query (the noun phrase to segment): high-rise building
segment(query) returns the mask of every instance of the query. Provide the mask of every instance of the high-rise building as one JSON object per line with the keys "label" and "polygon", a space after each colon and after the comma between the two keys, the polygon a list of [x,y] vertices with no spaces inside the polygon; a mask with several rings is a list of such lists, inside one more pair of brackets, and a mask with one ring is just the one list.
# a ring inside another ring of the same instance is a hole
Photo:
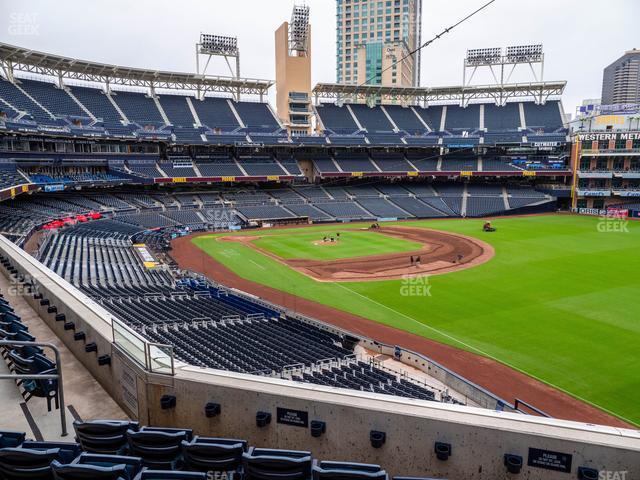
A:
{"label": "high-rise building", "polygon": [[421,44],[421,28],[422,0],[337,0],[337,82],[348,84],[365,84],[391,86],[418,86],[420,82],[420,51],[410,58],[382,73],[388,67],[405,56]]}
{"label": "high-rise building", "polygon": [[602,100],[603,105],[634,103],[640,103],[640,50],[634,49],[627,52],[621,57],[613,63],[604,69],[603,81]]}

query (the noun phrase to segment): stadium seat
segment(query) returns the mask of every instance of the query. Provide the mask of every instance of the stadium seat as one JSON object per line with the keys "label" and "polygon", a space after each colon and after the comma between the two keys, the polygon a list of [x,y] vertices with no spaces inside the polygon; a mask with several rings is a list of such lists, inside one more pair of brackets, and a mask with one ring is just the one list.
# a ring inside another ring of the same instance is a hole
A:
{"label": "stadium seat", "polygon": [[111,466],[83,465],[79,464],[61,464],[55,460],[51,464],[54,480],[127,480],[130,478],[127,474],[127,468],[123,464]]}
{"label": "stadium seat", "polygon": [[181,442],[190,439],[190,431],[186,430],[161,429],[146,427],[139,431],[127,430],[127,436],[130,455],[142,457],[143,465],[152,468],[171,469],[175,468],[181,453]]}
{"label": "stadium seat", "polygon": [[[82,453],[71,462],[65,465],[58,463],[57,470],[52,463],[54,474],[58,474],[60,478],[79,479],[91,479],[91,473],[100,471],[95,467],[104,469],[101,474],[106,478],[122,478],[122,480],[132,480],[142,469],[141,458],[135,457],[116,455],[107,455],[87,453]],[[109,476],[109,472],[113,473],[117,472],[118,475],[113,477]]]}
{"label": "stadium seat", "polygon": [[204,480],[208,478],[206,473],[200,472],[169,471],[151,470],[144,470],[133,480]]}
{"label": "stadium seat", "polygon": [[0,448],[12,448],[19,447],[25,440],[26,432],[8,431],[0,431]]}
{"label": "stadium seat", "polygon": [[388,475],[379,465],[344,462],[323,461],[313,466],[312,470],[313,480],[387,480]]}
{"label": "stadium seat", "polygon": [[70,442],[40,441],[26,440],[21,447],[27,449],[45,451],[53,449],[57,449],[59,453],[60,462],[65,463],[71,463],[81,452],[81,448],[78,443]]}
{"label": "stadium seat", "polygon": [[48,480],[52,479],[51,463],[55,460],[62,460],[60,448],[42,449],[12,448],[4,448],[0,450],[0,478],[7,480]]}
{"label": "stadium seat", "polygon": [[220,438],[199,437],[197,435],[191,442],[183,441],[181,446],[183,461],[185,469],[195,471],[211,471],[224,472],[237,471],[242,463],[242,456],[247,450],[247,442],[243,440]]}
{"label": "stadium seat", "polygon": [[[54,374],[57,372],[55,364],[43,355],[37,354],[30,358],[24,358],[15,350],[11,350],[8,357],[10,362],[12,362],[15,373],[23,375],[37,375]],[[25,402],[30,400],[33,397],[39,397],[46,398],[47,402],[48,411],[51,411],[51,400],[55,400],[55,405],[58,409],[58,382],[54,379],[37,379],[35,380],[23,380],[20,384],[24,391],[23,395]]]}
{"label": "stadium seat", "polygon": [[304,480],[310,478],[312,463],[311,452],[299,451],[279,450],[251,447],[249,451],[243,454],[243,467],[246,480]]}
{"label": "stadium seat", "polygon": [[106,420],[95,420],[86,422],[74,421],[73,426],[76,433],[76,440],[81,444],[83,451],[88,452],[106,454],[117,454],[122,453],[127,444],[127,430],[137,431],[139,427],[137,422]]}

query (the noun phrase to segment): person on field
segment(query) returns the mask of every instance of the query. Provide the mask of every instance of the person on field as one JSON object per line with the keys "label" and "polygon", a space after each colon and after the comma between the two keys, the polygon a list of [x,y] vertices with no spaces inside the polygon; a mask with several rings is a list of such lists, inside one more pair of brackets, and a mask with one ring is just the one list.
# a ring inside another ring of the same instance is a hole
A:
{"label": "person on field", "polygon": [[412,255],[410,258],[410,265],[413,266],[414,264],[414,258]]}

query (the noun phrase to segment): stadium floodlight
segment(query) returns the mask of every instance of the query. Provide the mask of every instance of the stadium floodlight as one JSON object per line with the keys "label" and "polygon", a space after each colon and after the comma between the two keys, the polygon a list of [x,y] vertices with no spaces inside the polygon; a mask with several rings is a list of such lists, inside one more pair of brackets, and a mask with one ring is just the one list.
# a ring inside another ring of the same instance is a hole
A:
{"label": "stadium floodlight", "polygon": [[201,54],[236,56],[238,53],[238,45],[237,38],[235,37],[224,36],[208,34],[201,34],[200,37],[199,50]]}
{"label": "stadium floodlight", "polygon": [[[210,63],[213,57],[223,57],[232,76],[238,80],[240,77],[240,54],[238,46],[238,41],[236,37],[225,36],[200,33],[200,42],[196,44],[196,71],[198,76],[205,77]],[[206,57],[206,62],[201,71],[200,56]],[[229,59],[235,60],[235,72]],[[239,88],[236,92],[236,99],[239,100],[240,96]],[[202,92],[198,91],[196,95],[200,96]]]}
{"label": "stadium floodlight", "polygon": [[482,48],[480,49],[471,49],[467,50],[466,64],[470,66],[479,65],[489,65],[500,64],[502,57],[502,48]]}
{"label": "stadium floodlight", "polygon": [[308,5],[294,5],[289,26],[289,48],[290,54],[306,55],[308,50],[309,26],[309,18],[310,10]]}
{"label": "stadium floodlight", "polygon": [[541,61],[543,56],[543,44],[536,44],[534,45],[511,46],[506,48],[505,58],[508,63],[528,63]]}
{"label": "stadium floodlight", "polygon": [[[543,82],[544,72],[544,56],[542,44],[533,44],[529,45],[511,46],[504,49],[496,48],[469,49],[463,63],[463,87],[471,86],[475,75],[480,70],[487,70],[491,73],[496,85],[503,87],[509,83],[514,72],[521,65],[529,65],[534,82],[539,83]],[[500,106],[506,102],[506,96],[500,96],[495,101]]]}

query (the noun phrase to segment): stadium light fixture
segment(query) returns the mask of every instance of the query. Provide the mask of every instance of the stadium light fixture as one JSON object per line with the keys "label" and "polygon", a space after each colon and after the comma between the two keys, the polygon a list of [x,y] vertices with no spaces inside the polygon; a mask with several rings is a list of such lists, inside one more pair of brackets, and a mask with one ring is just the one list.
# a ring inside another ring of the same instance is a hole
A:
{"label": "stadium light fixture", "polygon": [[510,63],[523,63],[538,62],[542,60],[543,52],[543,44],[536,44],[534,45],[512,46],[506,48],[505,58]]}
{"label": "stadium light fixture", "polygon": [[238,53],[238,42],[236,37],[223,36],[208,34],[200,34],[199,50],[200,54],[215,55],[236,56]]}
{"label": "stadium light fixture", "polygon": [[482,48],[480,49],[471,49],[467,50],[466,64],[470,66],[473,65],[490,65],[499,64],[502,59],[502,48]]}
{"label": "stadium light fixture", "polygon": [[310,9],[308,5],[294,5],[289,26],[289,47],[290,55],[298,55],[303,56],[307,54],[308,48],[309,26]]}

